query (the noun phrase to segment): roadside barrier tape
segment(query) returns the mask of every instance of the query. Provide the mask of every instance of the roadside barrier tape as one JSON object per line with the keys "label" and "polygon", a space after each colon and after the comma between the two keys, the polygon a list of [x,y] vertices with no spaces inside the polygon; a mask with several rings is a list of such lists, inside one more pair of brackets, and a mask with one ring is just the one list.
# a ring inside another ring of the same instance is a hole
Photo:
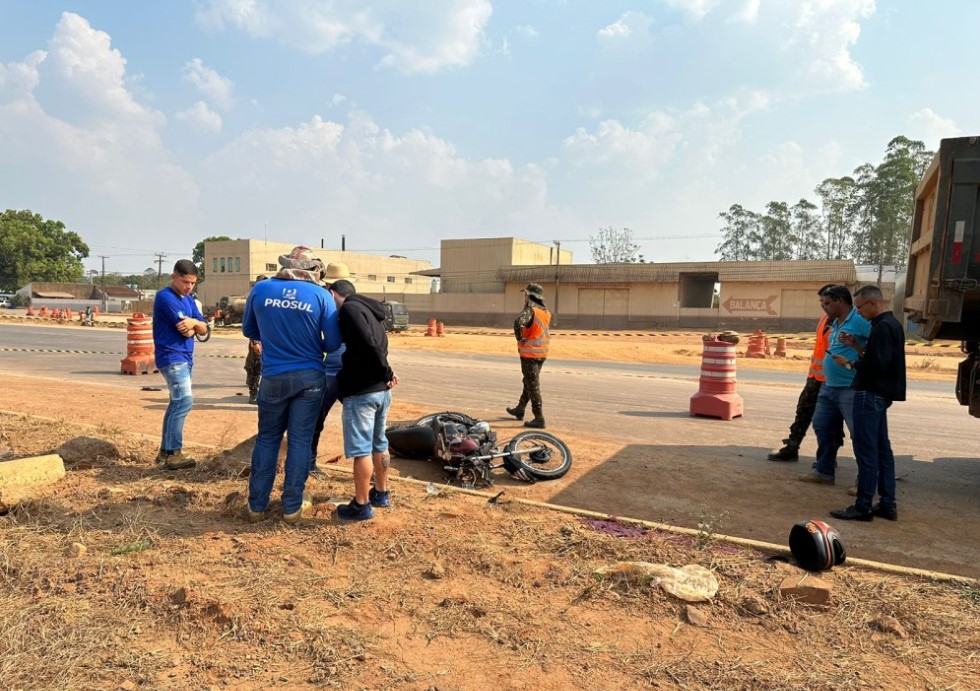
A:
{"label": "roadside barrier tape", "polygon": [[[0,352],[15,352],[34,353],[57,354],[107,355],[116,355],[120,356],[128,354],[126,352],[118,351],[98,351],[67,349],[53,349],[31,348],[7,347],[0,347]],[[247,355],[200,354],[199,354],[195,357],[199,357],[218,359],[245,359]]]}

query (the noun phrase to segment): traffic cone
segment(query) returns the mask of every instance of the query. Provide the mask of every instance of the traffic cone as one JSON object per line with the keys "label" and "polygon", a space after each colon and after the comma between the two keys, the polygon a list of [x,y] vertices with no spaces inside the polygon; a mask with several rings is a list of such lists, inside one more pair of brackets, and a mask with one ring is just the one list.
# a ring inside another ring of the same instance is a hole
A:
{"label": "traffic cone", "polygon": [[425,334],[426,337],[431,337],[436,335],[436,318],[430,318],[427,323],[427,328]]}
{"label": "traffic cone", "polygon": [[787,355],[786,350],[786,339],[783,337],[778,337],[776,341],[776,346],[775,350],[774,357],[781,358],[786,358]]}
{"label": "traffic cone", "polygon": [[749,342],[745,356],[752,358],[763,358],[767,357],[767,352],[768,348],[767,341],[768,340],[764,332],[758,330],[749,337]]}
{"label": "traffic cone", "polygon": [[436,336],[441,337],[445,337],[444,328],[444,322],[438,321],[436,325]]}

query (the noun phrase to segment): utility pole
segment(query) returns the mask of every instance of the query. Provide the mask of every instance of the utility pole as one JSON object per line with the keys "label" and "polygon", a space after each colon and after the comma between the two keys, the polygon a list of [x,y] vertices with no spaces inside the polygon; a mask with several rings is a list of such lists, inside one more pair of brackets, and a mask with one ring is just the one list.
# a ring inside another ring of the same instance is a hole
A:
{"label": "utility pole", "polygon": [[162,265],[163,261],[166,256],[166,253],[156,253],[156,261],[158,264],[158,278],[156,287],[158,291],[161,287],[162,271]]}
{"label": "utility pole", "polygon": [[561,243],[558,239],[554,241],[556,248],[555,277],[555,294],[554,311],[552,315],[551,326],[556,325],[556,321],[559,305],[559,299],[560,277],[559,269],[560,263],[560,247]]}
{"label": "utility pole", "polygon": [[99,255],[102,261],[101,278],[101,298],[102,312],[107,312],[107,300],[105,290],[105,261],[108,257],[103,255]]}

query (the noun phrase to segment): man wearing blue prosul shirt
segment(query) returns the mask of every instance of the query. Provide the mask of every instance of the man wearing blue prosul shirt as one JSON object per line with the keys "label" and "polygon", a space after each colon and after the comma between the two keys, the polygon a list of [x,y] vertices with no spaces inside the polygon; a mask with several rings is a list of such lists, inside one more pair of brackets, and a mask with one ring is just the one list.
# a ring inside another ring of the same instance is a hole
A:
{"label": "man wearing blue prosul shirt", "polygon": [[812,423],[818,446],[815,467],[812,472],[799,476],[799,480],[812,483],[833,485],[835,481],[836,457],[840,443],[843,424],[847,426],[850,436],[854,439],[853,415],[854,390],[853,386],[854,372],[852,368],[841,366],[833,356],[839,355],[849,362],[857,358],[857,351],[850,343],[857,343],[862,349],[867,342],[872,327],[854,308],[851,293],[845,286],[837,285],[826,289],[825,296],[830,299],[826,311],[832,322],[828,348],[824,361],[825,382],[819,393]]}
{"label": "man wearing blue prosul shirt", "polygon": [[324,355],[337,350],[341,343],[336,307],[329,293],[319,286],[325,267],[308,247],[297,246],[289,254],[278,257],[282,269],[272,278],[256,284],[248,296],[243,317],[242,332],[248,338],[262,342],[262,365],[263,375],[258,394],[258,432],[253,449],[249,482],[248,517],[253,523],[264,519],[275,477],[277,459],[283,436],[287,433],[287,451],[282,499],[283,521],[294,524],[301,519],[305,503],[304,490],[310,467],[310,450],[314,429],[324,394]]}
{"label": "man wearing blue prosul shirt", "polygon": [[196,265],[190,260],[183,259],[176,262],[171,278],[171,285],[155,294],[153,313],[153,336],[155,352],[155,364],[167,383],[170,402],[164,415],[161,446],[155,461],[169,471],[193,467],[197,462],[184,456],[182,435],[184,422],[192,406],[192,375],[195,334],[207,334],[207,324],[192,294],[197,283],[198,273]]}

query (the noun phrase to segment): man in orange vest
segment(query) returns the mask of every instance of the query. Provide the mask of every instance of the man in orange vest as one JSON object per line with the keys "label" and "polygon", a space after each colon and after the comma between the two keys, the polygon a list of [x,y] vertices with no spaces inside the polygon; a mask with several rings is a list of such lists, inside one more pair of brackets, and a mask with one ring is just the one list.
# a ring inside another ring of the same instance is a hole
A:
{"label": "man in orange vest", "polygon": [[514,332],[517,339],[523,378],[523,389],[519,402],[515,407],[506,409],[507,413],[522,421],[527,405],[530,401],[534,418],[524,423],[525,428],[545,428],[539,378],[541,369],[548,355],[550,339],[549,326],[551,314],[545,305],[543,289],[540,285],[530,282],[522,292],[525,296],[524,308],[514,321]]}
{"label": "man in orange vest", "polygon": [[824,358],[829,345],[828,340],[831,326],[828,322],[827,308],[831,300],[826,294],[827,289],[835,284],[828,284],[819,289],[818,294],[824,314],[819,321],[816,330],[816,341],[811,358],[807,381],[799,396],[795,419],[790,427],[789,436],[783,440],[784,446],[777,451],[768,454],[767,459],[773,461],[798,461],[800,445],[812,421],[818,396],[825,377],[823,373]]}

